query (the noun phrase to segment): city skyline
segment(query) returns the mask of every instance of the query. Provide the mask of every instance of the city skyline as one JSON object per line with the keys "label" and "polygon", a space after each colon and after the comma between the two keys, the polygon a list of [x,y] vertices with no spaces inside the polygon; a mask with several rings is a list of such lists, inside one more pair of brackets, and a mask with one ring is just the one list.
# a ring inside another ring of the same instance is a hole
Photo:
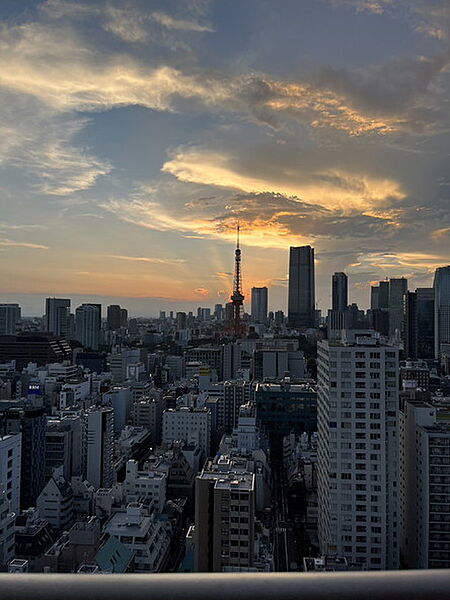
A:
{"label": "city skyline", "polygon": [[19,3],[6,0],[0,7],[2,57],[0,61],[1,192],[0,249],[1,302],[20,302],[26,316],[43,314],[42,303],[46,296],[72,297],[75,303],[94,301],[127,305],[134,315],[154,316],[160,308],[174,310],[228,301],[232,285],[234,230],[237,216],[241,224],[244,294],[249,300],[251,287],[268,286],[271,308],[287,309],[288,247],[310,245],[316,249],[317,304],[323,311],[331,305],[330,275],[337,270],[349,274],[349,299],[366,309],[370,302],[370,284],[387,277],[407,277],[411,288],[432,286],[434,268],[447,265],[450,247],[448,158],[449,10],[444,1],[332,0],[301,2],[282,0],[283,11],[267,0],[229,1],[130,1],[126,7],[114,1],[26,0]]}

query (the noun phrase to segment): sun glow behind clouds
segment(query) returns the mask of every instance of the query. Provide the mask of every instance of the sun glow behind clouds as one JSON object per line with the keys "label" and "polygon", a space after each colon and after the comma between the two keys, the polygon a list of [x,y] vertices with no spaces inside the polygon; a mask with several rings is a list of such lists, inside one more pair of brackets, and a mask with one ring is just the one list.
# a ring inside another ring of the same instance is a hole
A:
{"label": "sun glow behind clouds", "polygon": [[173,175],[180,181],[225,187],[253,193],[268,192],[275,192],[298,197],[307,202],[321,205],[331,209],[338,209],[345,212],[354,209],[363,210],[382,205],[387,200],[401,200],[405,198],[405,193],[398,182],[388,179],[377,179],[368,175],[351,173],[337,169],[319,170],[302,174],[301,169],[294,173],[282,171],[275,177],[266,179],[241,173],[233,164],[232,157],[224,153],[214,152],[199,148],[182,148],[177,150],[163,166],[162,171]]}

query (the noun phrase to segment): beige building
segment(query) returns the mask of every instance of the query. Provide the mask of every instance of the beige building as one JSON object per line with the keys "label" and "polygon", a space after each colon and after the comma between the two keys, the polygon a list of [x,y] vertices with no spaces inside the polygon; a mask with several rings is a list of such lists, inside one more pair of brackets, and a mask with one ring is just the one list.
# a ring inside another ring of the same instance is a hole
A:
{"label": "beige building", "polygon": [[209,463],[203,472],[196,479],[195,524],[196,545],[195,552],[195,571],[200,572],[222,572],[228,567],[248,569],[253,566],[254,559],[255,485],[255,476],[251,473],[222,472],[217,466]]}

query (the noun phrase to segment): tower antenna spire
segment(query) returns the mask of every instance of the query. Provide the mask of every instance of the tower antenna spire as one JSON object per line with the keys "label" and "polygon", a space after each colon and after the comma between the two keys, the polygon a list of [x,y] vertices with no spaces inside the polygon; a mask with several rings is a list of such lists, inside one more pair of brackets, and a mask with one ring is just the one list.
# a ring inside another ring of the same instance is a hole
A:
{"label": "tower antenna spire", "polygon": [[230,329],[236,339],[241,336],[244,330],[244,325],[242,319],[242,312],[243,302],[245,298],[242,292],[241,254],[240,243],[240,225],[238,220],[236,227],[237,240],[235,252],[235,263],[233,283],[233,291],[231,297],[231,301],[233,308],[232,320],[230,324]]}

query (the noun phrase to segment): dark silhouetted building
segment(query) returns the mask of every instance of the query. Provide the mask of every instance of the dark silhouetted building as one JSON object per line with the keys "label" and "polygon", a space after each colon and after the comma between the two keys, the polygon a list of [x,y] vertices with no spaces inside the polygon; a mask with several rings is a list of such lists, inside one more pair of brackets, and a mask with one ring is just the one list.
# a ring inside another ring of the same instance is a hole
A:
{"label": "dark silhouetted building", "polygon": [[122,325],[122,313],[121,315],[122,310],[119,305],[111,305],[107,307],[107,325],[108,329],[114,331],[120,329]]}
{"label": "dark silhouetted building", "polygon": [[335,272],[332,277],[332,309],[338,311],[346,311],[348,304],[348,278],[346,274],[342,272]]}
{"label": "dark silhouetted building", "polygon": [[290,247],[289,274],[288,307],[288,321],[290,326],[294,328],[315,328],[315,281],[314,258],[314,250],[311,246]]}
{"label": "dark silhouetted building", "polygon": [[417,324],[418,338],[417,357],[423,359],[430,359],[434,357],[434,288],[416,288],[417,312]]}
{"label": "dark silhouetted building", "polygon": [[406,359],[416,359],[418,354],[418,324],[417,301],[417,296],[416,292],[407,292],[404,297],[404,315],[402,336],[404,345],[404,355]]}
{"label": "dark silhouetted building", "polygon": [[44,318],[46,331],[60,337],[68,337],[70,330],[70,311],[71,303],[70,299],[50,298],[46,298],[46,305],[45,316]]}
{"label": "dark silhouetted building", "polygon": [[57,337],[47,333],[34,332],[32,333],[26,333],[13,336],[0,336],[0,363],[15,360],[17,369],[22,370],[29,362],[33,362],[39,365],[44,365],[50,363],[60,362],[71,359],[72,353],[71,347],[65,339]]}
{"label": "dark silhouetted building", "polygon": [[0,428],[2,432],[7,434],[22,433],[21,474],[21,509],[24,510],[36,505],[36,501],[45,484],[45,452],[46,412],[44,408],[12,408],[0,413]]}
{"label": "dark silhouetted building", "polygon": [[444,266],[436,269],[434,281],[434,285],[435,303],[434,307],[435,325],[435,358],[440,359],[443,344],[450,344],[450,266]]}

